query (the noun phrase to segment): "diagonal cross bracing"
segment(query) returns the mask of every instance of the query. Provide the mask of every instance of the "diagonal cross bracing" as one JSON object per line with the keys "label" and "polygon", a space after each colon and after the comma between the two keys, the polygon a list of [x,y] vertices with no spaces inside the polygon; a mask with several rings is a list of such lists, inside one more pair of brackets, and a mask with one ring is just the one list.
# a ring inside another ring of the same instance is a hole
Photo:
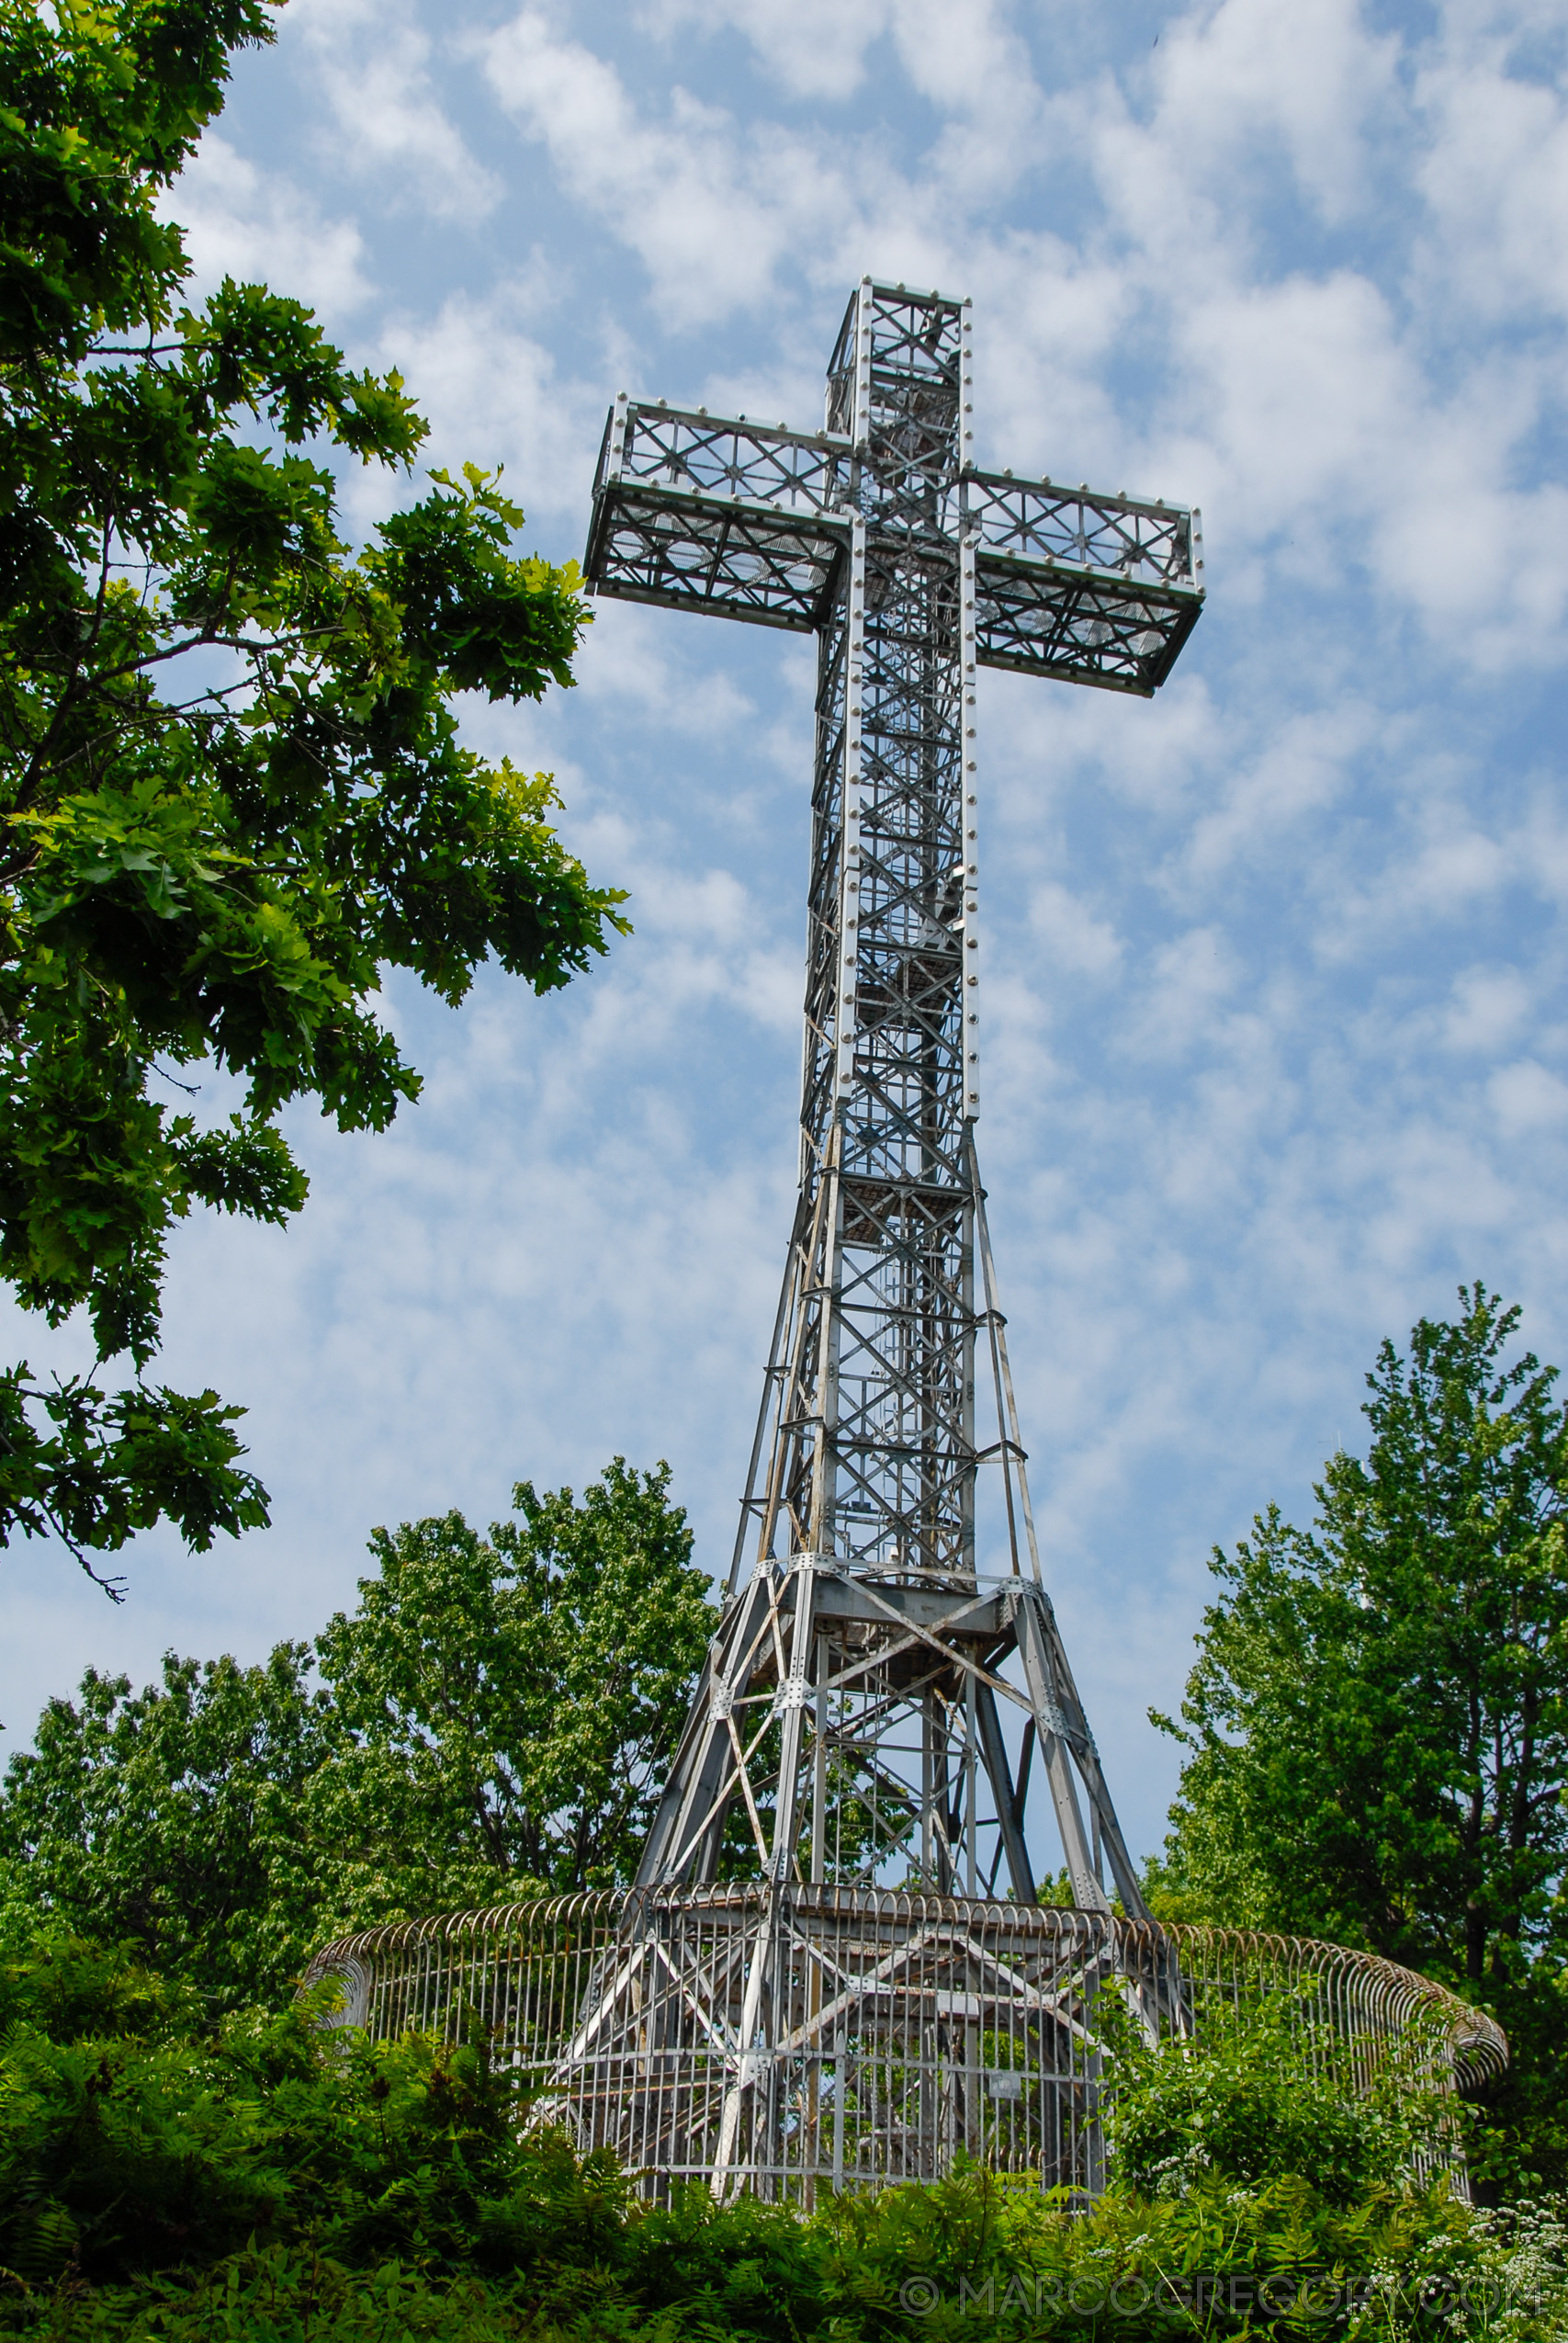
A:
{"label": "diagonal cross bracing", "polygon": [[[761,1873],[768,1896],[745,1952],[738,2061],[716,2130],[715,2181],[735,2178],[768,2123],[769,2027],[792,1896],[818,1885],[849,1888],[901,1865],[912,1885],[974,1896],[1004,1868],[1017,1902],[1035,1900],[1023,1819],[1032,1767],[1059,1831],[1077,1904],[1145,1909],[1041,1574],[974,1141],[981,1101],[977,668],[989,664],[1147,696],[1164,681],[1201,609],[1202,557],[1197,514],[1167,504],[979,471],[973,463],[970,305],[863,280],[852,299],[829,363],[823,430],[809,434],[621,397],[605,424],[585,568],[591,592],[807,632],[818,638],[798,1200],[725,1611],[641,1863],[639,1886],[702,1885],[736,1867]],[[1002,1544],[977,1551],[976,1478],[983,1464],[1006,1491]],[[1026,1719],[1015,1773],[1002,1713]],[[990,1409],[977,1407],[977,1337]]]}

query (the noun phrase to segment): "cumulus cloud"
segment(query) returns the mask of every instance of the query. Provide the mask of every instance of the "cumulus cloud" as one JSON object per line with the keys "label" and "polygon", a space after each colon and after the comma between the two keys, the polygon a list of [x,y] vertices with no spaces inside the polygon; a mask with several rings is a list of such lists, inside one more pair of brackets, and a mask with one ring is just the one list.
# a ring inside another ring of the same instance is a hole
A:
{"label": "cumulus cloud", "polygon": [[1462,296],[1467,317],[1568,317],[1568,243],[1551,225],[1568,217],[1568,93],[1540,71],[1531,74],[1517,53],[1533,30],[1561,37],[1561,17],[1554,8],[1453,5],[1441,10],[1441,32],[1421,58],[1415,82],[1415,103],[1425,123],[1427,141],[1415,178],[1430,214],[1420,261],[1436,294]]}
{"label": "cumulus cloud", "polygon": [[1371,141],[1385,134],[1388,108],[1398,106],[1399,39],[1371,30],[1357,0],[1319,0],[1308,10],[1289,0],[1222,0],[1166,23],[1155,68],[1154,139],[1168,153],[1180,139],[1199,179],[1213,179],[1216,165],[1242,164],[1254,178],[1276,179],[1282,160],[1303,196],[1325,221],[1337,225],[1351,214],[1369,191]]}
{"label": "cumulus cloud", "polygon": [[1454,979],[1451,997],[1442,1022],[1441,1038],[1445,1047],[1458,1053],[1491,1054],[1506,1046],[1530,1011],[1530,991],[1524,976],[1517,969],[1477,967],[1464,971]]}
{"label": "cumulus cloud", "polygon": [[242,155],[225,137],[209,130],[163,208],[181,222],[198,289],[209,289],[229,275],[241,282],[265,281],[329,314],[353,312],[369,299],[373,289],[365,273],[366,244],[355,222],[329,219],[311,195]]}
{"label": "cumulus cloud", "polygon": [[1238,861],[1272,863],[1293,829],[1334,805],[1349,788],[1359,756],[1377,734],[1377,710],[1363,702],[1293,714],[1270,725],[1267,744],[1255,758],[1236,764],[1191,827],[1169,877],[1176,889],[1207,885]]}
{"label": "cumulus cloud", "polygon": [[640,19],[672,47],[692,33],[733,32],[749,43],[759,64],[792,96],[843,100],[860,91],[873,70],[879,43],[921,96],[947,115],[984,112],[991,120],[993,151],[1003,120],[1012,128],[1036,95],[1027,48],[998,0],[646,0]]}
{"label": "cumulus cloud", "polygon": [[825,167],[819,144],[773,124],[750,124],[743,134],[732,114],[675,85],[654,120],[645,119],[614,65],[583,44],[560,37],[543,11],[527,6],[485,44],[485,70],[498,98],[532,136],[543,143],[573,199],[605,221],[639,255],[661,300],[691,323],[765,298],[780,262],[829,225],[843,196],[835,173]]}
{"label": "cumulus cloud", "polygon": [[411,0],[295,0],[295,26],[309,56],[314,93],[327,109],[331,129],[327,148],[333,165],[376,181],[379,196],[398,209],[415,207],[444,220],[465,222],[484,217],[502,198],[501,181],[479,163],[436,92],[431,70],[434,40],[419,22]]}
{"label": "cumulus cloud", "polygon": [[398,368],[433,429],[423,460],[452,469],[468,460],[506,467],[506,485],[534,519],[582,513],[604,421],[604,400],[599,386],[562,378],[557,360],[537,327],[534,290],[526,279],[504,279],[481,298],[458,289],[446,297],[434,315],[423,318],[395,311],[382,319],[377,354],[380,365]]}
{"label": "cumulus cloud", "polygon": [[892,0],[646,0],[639,13],[642,23],[671,43],[692,35],[732,30],[750,42],[759,62],[794,96],[842,100],[856,93],[864,79],[868,50],[895,26],[898,12]]}
{"label": "cumulus cloud", "polygon": [[1117,969],[1122,958],[1123,945],[1111,924],[1059,883],[1046,880],[1032,890],[1030,904],[1030,925],[1044,954],[1066,971],[1102,979]]}

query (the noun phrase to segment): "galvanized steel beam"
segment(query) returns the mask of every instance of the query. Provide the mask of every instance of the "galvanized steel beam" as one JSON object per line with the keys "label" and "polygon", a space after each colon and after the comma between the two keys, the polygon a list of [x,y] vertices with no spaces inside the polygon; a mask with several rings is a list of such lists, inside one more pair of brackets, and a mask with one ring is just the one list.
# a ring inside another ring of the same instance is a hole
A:
{"label": "galvanized steel beam", "polygon": [[[726,1866],[767,1883],[764,1908],[734,1981],[745,2043],[765,2027],[778,1958],[776,1896],[813,1885],[868,1892],[895,1872],[936,1892],[976,1891],[1004,1866],[1016,1901],[1032,1902],[1023,1809],[1037,1756],[1079,1907],[1144,1916],[1143,1901],[1042,1579],[974,1139],[981,1100],[977,668],[992,664],[1147,696],[1165,680],[1202,605],[1199,517],[1182,506],[976,470],[970,304],[864,279],[852,299],[829,363],[824,428],[814,434],[621,397],[610,413],[599,460],[585,568],[590,592],[817,634],[818,653],[807,918],[799,1196],[725,1611],[637,1877],[650,1891],[711,1881]],[[766,2117],[769,2063],[747,2052],[729,2077],[716,2148],[720,2180]],[[1006,1496],[1003,1545],[976,1553],[976,1477],[998,1473]],[[992,1402],[984,1430],[976,1408],[976,1343]],[[1000,1719],[1016,1712],[1023,1743],[1015,1771]]]}

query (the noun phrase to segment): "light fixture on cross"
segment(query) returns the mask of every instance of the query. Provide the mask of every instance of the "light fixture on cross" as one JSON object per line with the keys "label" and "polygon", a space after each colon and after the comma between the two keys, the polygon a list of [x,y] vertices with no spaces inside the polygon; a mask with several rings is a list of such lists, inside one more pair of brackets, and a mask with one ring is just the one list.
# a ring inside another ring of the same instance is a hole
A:
{"label": "light fixture on cross", "polygon": [[[585,566],[591,592],[817,633],[818,651],[799,1199],[724,1613],[641,1863],[639,1885],[694,1887],[747,1866],[777,1894],[906,1878],[944,1895],[994,1894],[1003,1866],[1014,1899],[1036,1899],[1024,1817],[1032,1768],[1046,1779],[1077,1904],[1106,1910],[1106,1863],[1127,1912],[1145,1909],[1043,1581],[974,1146],[980,1099],[976,668],[990,665],[1146,696],[1163,683],[1199,614],[1204,587],[1197,514],[1177,505],[984,472],[973,466],[970,304],[864,279],[852,297],[829,364],[825,428],[807,434],[620,397],[605,427]],[[982,1465],[1000,1477],[997,1551],[976,1556],[976,1482]],[[976,1342],[989,1359],[996,1434],[976,1429]],[[765,1962],[755,1962],[746,1990],[766,1998]]]}

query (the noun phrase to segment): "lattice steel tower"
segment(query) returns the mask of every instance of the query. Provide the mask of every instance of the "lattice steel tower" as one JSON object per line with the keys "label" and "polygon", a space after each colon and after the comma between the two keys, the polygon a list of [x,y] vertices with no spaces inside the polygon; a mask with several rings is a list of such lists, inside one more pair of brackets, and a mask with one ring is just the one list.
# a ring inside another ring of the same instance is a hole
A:
{"label": "lattice steel tower", "polygon": [[[829,367],[825,429],[808,435],[620,398],[604,434],[585,568],[591,591],[817,633],[818,644],[799,1198],[724,1613],[642,1861],[639,1885],[679,1888],[714,1880],[725,1844],[776,1892],[909,1878],[941,1893],[1036,1900],[1024,1821],[1031,1780],[1045,1780],[1077,1903],[1104,1911],[1111,1881],[1131,1915],[1145,1910],[1041,1573],[975,1148],[980,1093],[979,807],[975,682],[983,664],[1149,696],[1169,672],[1203,598],[1198,515],[1183,508],[978,472],[972,464],[970,304],[865,281],[852,297]],[[982,1467],[1000,1479],[998,1550],[976,1552],[976,1484]],[[750,1967],[739,2039],[751,2042],[769,1993],[768,1960]]]}

